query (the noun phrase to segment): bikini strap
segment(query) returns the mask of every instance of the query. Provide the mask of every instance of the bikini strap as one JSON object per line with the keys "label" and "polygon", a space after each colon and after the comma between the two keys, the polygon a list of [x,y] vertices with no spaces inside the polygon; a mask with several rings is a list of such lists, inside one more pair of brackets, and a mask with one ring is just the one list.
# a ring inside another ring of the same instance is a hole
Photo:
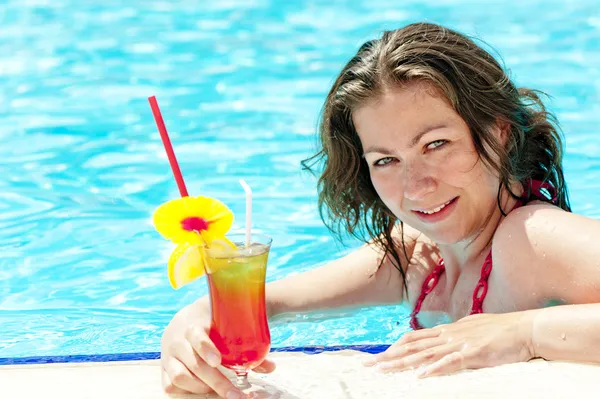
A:
{"label": "bikini strap", "polygon": [[482,305],[487,293],[488,287],[488,278],[491,273],[492,269],[492,251],[490,250],[483,264],[481,271],[480,278],[477,284],[473,293],[472,300],[472,308],[470,314],[476,314],[483,313]]}
{"label": "bikini strap", "polygon": [[[482,266],[481,271],[480,278],[473,293],[472,300],[472,308],[470,314],[476,314],[483,313],[482,305],[488,291],[488,280],[491,273],[493,264],[492,259],[492,250],[490,250]],[[555,189],[551,184],[533,179],[528,179],[526,182],[530,192],[539,198],[546,197],[541,190],[546,190],[549,194],[552,202],[556,203],[557,198]],[[513,210],[522,206],[527,200],[527,198],[523,198],[522,200],[517,202]]]}
{"label": "bikini strap", "polygon": [[426,296],[434,289],[438,282],[440,277],[445,270],[444,261],[440,258],[437,266],[429,275],[424,281],[422,285],[420,295],[410,316],[410,325],[414,330],[423,329],[418,320],[416,316],[419,312],[421,308],[423,302]]}
{"label": "bikini strap", "polygon": [[[423,282],[420,295],[410,316],[410,327],[416,330],[424,328],[420,324],[416,316],[420,311],[425,297],[434,289],[445,270],[444,262],[441,258],[437,266]],[[492,252],[490,250],[482,266],[480,278],[473,293],[472,302],[472,307],[470,314],[476,314],[483,313],[482,305],[488,291],[488,280],[492,270]]]}
{"label": "bikini strap", "polygon": [[[491,249],[482,265],[480,277],[472,296],[472,306],[470,314],[478,314],[483,313],[483,302],[487,294],[488,288],[488,280],[491,273],[493,264],[492,259],[492,253]],[[437,266],[424,281],[422,286],[420,295],[410,316],[410,324],[412,328],[416,330],[422,328],[416,317],[420,310],[425,297],[434,289],[445,270],[444,262],[441,258]],[[525,204],[532,192],[538,198],[548,197],[541,190],[545,190],[549,193],[551,201],[556,204],[557,200],[556,191],[552,184],[533,179],[527,179],[525,182],[529,193],[517,202],[513,210]]]}
{"label": "bikini strap", "polygon": [[[533,193],[536,197],[540,198],[548,198],[541,190],[546,190],[550,197],[551,202],[555,204],[557,203],[557,195],[555,187],[549,183],[534,179],[528,179],[524,182],[526,183],[530,193]],[[525,202],[528,198],[524,198]]]}
{"label": "bikini strap", "polygon": [[[492,270],[493,265],[492,258],[492,251],[491,248],[482,266],[480,274],[480,278],[474,290],[472,297],[472,306],[470,314],[478,314],[483,313],[483,302],[487,294],[488,288],[488,280]],[[532,184],[536,184],[535,192],[540,194],[537,183],[540,183],[539,188],[544,184],[536,180],[529,183],[532,188]],[[522,206],[526,200],[524,199],[516,202],[512,210],[516,209]],[[548,187],[543,187],[549,190],[552,186],[548,185]]]}

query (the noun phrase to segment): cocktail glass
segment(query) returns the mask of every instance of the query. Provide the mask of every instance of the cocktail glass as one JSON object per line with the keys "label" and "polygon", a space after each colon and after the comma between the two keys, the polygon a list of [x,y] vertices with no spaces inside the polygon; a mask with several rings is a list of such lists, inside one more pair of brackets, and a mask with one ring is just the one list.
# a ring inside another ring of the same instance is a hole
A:
{"label": "cocktail glass", "polygon": [[214,245],[204,246],[205,269],[209,286],[212,320],[209,336],[221,354],[223,366],[234,371],[237,377],[237,383],[240,388],[250,387],[247,377],[248,372],[260,364],[268,355],[270,348],[270,334],[266,312],[265,293],[266,268],[272,239],[264,234],[252,233],[250,245],[246,245],[244,232],[239,234],[228,234],[227,238],[236,245],[235,250],[225,245]]}

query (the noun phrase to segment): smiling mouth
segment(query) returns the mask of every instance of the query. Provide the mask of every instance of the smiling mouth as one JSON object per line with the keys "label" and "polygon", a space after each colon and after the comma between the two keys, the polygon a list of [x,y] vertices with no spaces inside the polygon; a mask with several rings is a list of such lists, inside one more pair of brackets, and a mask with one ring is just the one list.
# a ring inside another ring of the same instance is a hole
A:
{"label": "smiling mouth", "polygon": [[415,209],[414,211],[422,214],[431,215],[439,212],[456,199],[456,197],[439,206],[430,210],[421,210]]}

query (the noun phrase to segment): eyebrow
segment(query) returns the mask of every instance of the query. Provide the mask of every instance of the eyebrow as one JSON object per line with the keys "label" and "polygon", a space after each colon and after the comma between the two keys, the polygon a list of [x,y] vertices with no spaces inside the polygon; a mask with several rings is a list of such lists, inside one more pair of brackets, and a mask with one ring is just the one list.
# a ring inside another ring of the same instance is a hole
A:
{"label": "eyebrow", "polygon": [[[430,126],[428,126],[423,129],[413,138],[409,144],[409,148],[416,146],[423,136],[431,131],[446,127],[448,124],[442,123]],[[385,154],[389,154],[391,152],[386,148],[378,146],[370,146],[363,152],[363,156],[368,153],[373,152],[377,152]]]}

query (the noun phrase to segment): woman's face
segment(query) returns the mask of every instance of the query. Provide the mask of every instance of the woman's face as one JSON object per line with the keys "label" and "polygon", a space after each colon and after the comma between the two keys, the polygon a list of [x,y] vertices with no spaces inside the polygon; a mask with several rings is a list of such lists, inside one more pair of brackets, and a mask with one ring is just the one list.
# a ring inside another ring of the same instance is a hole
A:
{"label": "woman's face", "polygon": [[451,244],[471,238],[483,225],[490,214],[497,208],[498,176],[482,163],[474,146],[468,126],[433,85],[420,82],[415,82],[396,89],[389,89],[385,94],[353,111],[353,121],[364,150],[364,157],[369,166],[371,179],[378,194],[387,207],[403,222],[420,231],[439,244]]}

